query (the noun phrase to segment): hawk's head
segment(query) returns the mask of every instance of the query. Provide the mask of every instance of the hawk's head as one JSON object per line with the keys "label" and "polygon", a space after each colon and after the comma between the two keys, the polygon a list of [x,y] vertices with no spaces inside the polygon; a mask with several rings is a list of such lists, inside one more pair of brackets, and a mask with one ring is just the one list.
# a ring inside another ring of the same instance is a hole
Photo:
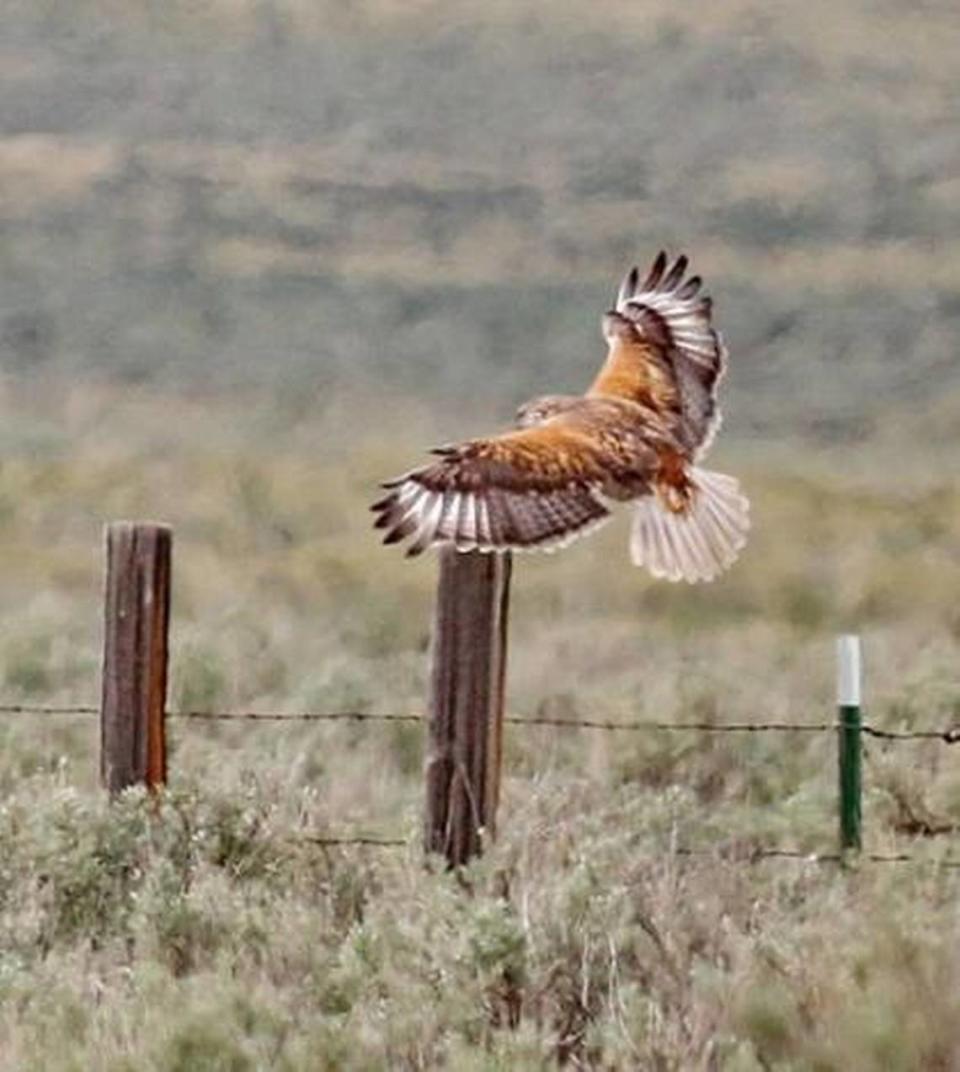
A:
{"label": "hawk's head", "polygon": [[579,396],[547,395],[530,400],[519,407],[516,416],[516,426],[520,428],[528,428],[539,424],[568,410],[583,401]]}
{"label": "hawk's head", "polygon": [[639,337],[636,324],[632,322],[615,310],[608,310],[602,318],[602,333],[608,343],[612,345],[615,341],[630,342],[639,342]]}

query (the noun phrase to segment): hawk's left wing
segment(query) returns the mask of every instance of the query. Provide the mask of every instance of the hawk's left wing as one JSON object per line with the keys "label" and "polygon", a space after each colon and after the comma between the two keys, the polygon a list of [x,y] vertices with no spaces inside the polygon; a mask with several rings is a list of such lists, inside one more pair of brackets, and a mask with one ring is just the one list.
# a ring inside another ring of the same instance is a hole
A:
{"label": "hawk's left wing", "polygon": [[620,471],[631,469],[630,444],[618,451],[615,435],[591,435],[589,424],[559,414],[543,424],[435,450],[440,460],[385,484],[390,493],[371,507],[378,516],[375,526],[386,530],[385,543],[411,539],[408,555],[417,555],[433,543],[453,544],[460,550],[544,549],[562,545],[605,521],[611,513],[602,500],[602,486]]}
{"label": "hawk's left wing", "polygon": [[720,424],[716,390],[726,364],[726,351],[719,334],[712,326],[712,299],[699,294],[702,281],[699,276],[686,277],[688,258],[682,255],[670,266],[665,252],[660,252],[642,282],[637,267],[628,272],[619,288],[614,311],[609,315],[609,357],[587,394],[610,394],[633,399],[657,410],[691,456],[700,457],[707,450]]}

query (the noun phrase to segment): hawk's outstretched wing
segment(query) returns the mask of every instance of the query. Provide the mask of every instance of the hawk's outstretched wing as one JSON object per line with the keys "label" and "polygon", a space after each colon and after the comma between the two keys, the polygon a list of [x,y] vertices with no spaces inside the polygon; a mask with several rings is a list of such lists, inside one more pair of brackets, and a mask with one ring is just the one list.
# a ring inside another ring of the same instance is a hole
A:
{"label": "hawk's outstretched wing", "polygon": [[385,543],[411,538],[408,555],[417,555],[433,543],[450,543],[463,550],[543,549],[562,545],[602,523],[611,513],[603,500],[603,489],[620,480],[642,479],[644,468],[652,465],[652,456],[629,430],[620,434],[613,403],[598,404],[583,400],[585,414],[563,413],[535,426],[436,450],[440,460],[385,484],[390,493],[371,507],[378,515],[376,526],[386,530]]}
{"label": "hawk's outstretched wing", "polygon": [[666,253],[660,252],[642,282],[637,267],[628,272],[619,289],[609,334],[610,355],[587,394],[627,397],[656,409],[692,457],[700,458],[709,446],[721,422],[716,399],[718,382],[725,369],[726,351],[719,333],[712,328],[712,299],[699,294],[701,282],[700,276],[685,277],[689,259],[681,255],[669,268]]}

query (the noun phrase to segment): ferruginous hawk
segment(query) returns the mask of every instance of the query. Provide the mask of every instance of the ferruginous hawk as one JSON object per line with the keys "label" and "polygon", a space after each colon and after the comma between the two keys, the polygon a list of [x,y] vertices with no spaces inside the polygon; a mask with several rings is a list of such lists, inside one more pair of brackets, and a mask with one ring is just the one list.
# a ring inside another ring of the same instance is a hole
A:
{"label": "ferruginous hawk", "polygon": [[560,547],[607,521],[615,503],[633,503],[630,551],[634,563],[669,581],[710,581],[732,564],[744,544],[749,526],[749,504],[734,478],[698,466],[718,428],[717,388],[726,364],[726,349],[712,325],[712,299],[700,294],[701,278],[687,275],[688,258],[681,256],[671,265],[662,251],[642,281],[636,267],[629,271],[601,325],[610,352],[592,384],[583,396],[552,395],[532,400],[519,408],[515,431],[434,449],[439,460],[383,484],[389,493],[371,507],[388,544],[410,539],[407,555],[417,555],[431,545],[451,545],[462,551],[546,550]]}

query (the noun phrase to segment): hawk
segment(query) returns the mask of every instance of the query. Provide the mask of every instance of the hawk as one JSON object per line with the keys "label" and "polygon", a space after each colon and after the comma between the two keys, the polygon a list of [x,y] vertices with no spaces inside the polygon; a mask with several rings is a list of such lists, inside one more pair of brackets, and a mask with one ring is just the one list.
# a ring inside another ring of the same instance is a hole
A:
{"label": "hawk", "polygon": [[435,448],[436,461],[383,484],[389,493],[373,505],[376,527],[385,530],[384,544],[410,540],[407,555],[417,555],[434,544],[466,551],[548,550],[558,548],[604,524],[617,503],[632,503],[631,560],[657,577],[673,581],[710,581],[732,564],[745,542],[749,524],[749,504],[734,478],[699,466],[718,429],[717,387],[726,365],[726,348],[712,324],[712,300],[700,293],[700,276],[687,277],[688,257],[680,256],[671,264],[661,251],[642,281],[637,268],[630,269],[620,285],[614,307],[603,315],[602,328],[609,350],[601,369],[584,395],[548,395],[525,403],[519,410],[514,431]]}

